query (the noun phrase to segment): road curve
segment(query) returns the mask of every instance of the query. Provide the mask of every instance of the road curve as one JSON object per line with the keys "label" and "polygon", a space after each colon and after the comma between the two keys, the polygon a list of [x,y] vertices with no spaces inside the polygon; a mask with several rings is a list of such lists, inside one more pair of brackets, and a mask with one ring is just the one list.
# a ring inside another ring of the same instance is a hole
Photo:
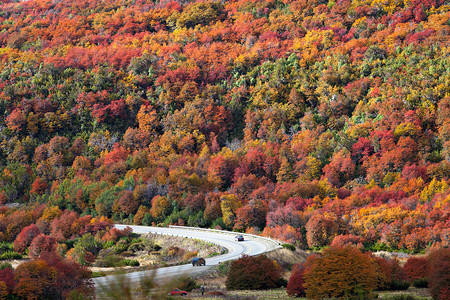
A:
{"label": "road curve", "polygon": [[[236,242],[234,239],[236,233],[226,231],[195,228],[178,226],[171,226],[170,228],[143,226],[138,226],[130,225],[134,233],[140,234],[153,233],[178,236],[202,240],[216,244],[229,250],[224,254],[206,259],[206,266],[194,267],[190,264],[181,265],[169,267],[160,268],[156,270],[156,279],[163,280],[176,276],[204,272],[213,266],[225,261],[236,259],[244,254],[252,256],[271,251],[280,247],[277,242],[266,238],[244,234],[246,241]],[[140,272],[127,273],[119,276],[125,276],[131,282],[137,282],[144,275],[153,271],[138,271]],[[94,280],[96,287],[107,284],[113,280],[116,280],[116,276],[108,276],[96,278]],[[116,225],[114,226],[119,229],[124,229],[127,225]]]}

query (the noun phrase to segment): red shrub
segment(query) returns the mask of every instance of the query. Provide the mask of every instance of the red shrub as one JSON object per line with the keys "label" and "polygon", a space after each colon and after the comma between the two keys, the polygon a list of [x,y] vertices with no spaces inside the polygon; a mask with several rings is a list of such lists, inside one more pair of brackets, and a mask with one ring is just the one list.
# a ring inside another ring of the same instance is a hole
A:
{"label": "red shrub", "polygon": [[294,266],[290,277],[287,286],[287,292],[289,296],[294,296],[298,297],[302,296],[302,297],[306,296],[306,290],[304,284],[305,283],[304,276],[305,269],[303,263],[301,263]]}
{"label": "red shrub", "polygon": [[420,257],[410,257],[407,261],[403,267],[406,277],[407,280],[411,283],[413,283],[415,279],[427,278],[428,277],[429,269],[429,262],[426,258]]}
{"label": "red shrub", "polygon": [[299,228],[295,228],[287,224],[281,226],[278,225],[272,228],[270,227],[266,227],[261,235],[284,241],[288,243],[294,244],[302,244],[303,238],[302,239],[301,229]]}
{"label": "red shrub", "polygon": [[430,270],[428,278],[430,294],[433,296],[433,299],[440,299],[438,300],[450,299],[450,288],[449,284],[450,280],[450,249],[446,248],[441,248],[443,249],[436,250],[432,252],[428,255],[428,259],[430,263]]}
{"label": "red shrub", "polygon": [[35,237],[41,233],[40,229],[34,224],[32,224],[28,226],[22,229],[22,230],[16,238],[14,242],[14,250],[18,252],[23,253],[30,245],[32,241]]}
{"label": "red shrub", "polygon": [[254,257],[243,255],[241,258],[232,262],[226,281],[226,285],[227,289],[235,290],[250,289],[270,289],[278,286],[281,278],[280,267],[273,261],[268,258],[264,255]]}
{"label": "red shrub", "polygon": [[70,238],[77,233],[72,231],[72,225],[79,219],[79,215],[73,211],[65,210],[61,215],[53,220],[50,225],[51,235],[57,239],[60,242],[64,241]]}
{"label": "red shrub", "polygon": [[39,256],[41,252],[51,252],[55,251],[56,247],[56,241],[54,237],[43,235],[45,234],[40,234],[33,239],[29,248],[29,255],[30,257],[35,258]]}
{"label": "red shrub", "polygon": [[0,282],[4,282],[9,292],[11,292],[13,291],[15,286],[14,273],[12,269],[10,268],[6,268],[1,270],[0,271]]}
{"label": "red shrub", "polygon": [[88,296],[93,294],[93,281],[90,279],[91,273],[88,269],[72,261],[67,261],[60,257],[54,252],[42,252],[40,258],[40,259],[46,262],[49,267],[57,270],[56,283],[51,288],[56,298],[67,299],[70,293],[75,290],[81,294]]}
{"label": "red shrub", "polygon": [[35,260],[23,263],[18,266],[15,271],[15,279],[17,283],[14,292],[16,294],[21,298],[26,299],[38,299],[53,298],[49,289],[56,284],[56,275],[57,271],[53,268],[49,267],[45,261],[39,260]]}
{"label": "red shrub", "polygon": [[363,249],[363,238],[350,234],[346,235],[339,235],[334,237],[331,246],[340,246],[342,247],[348,245],[353,246],[359,249]]}
{"label": "red shrub", "polygon": [[122,230],[116,229],[118,228],[113,228],[106,232],[102,238],[102,241],[112,241],[116,242],[122,237],[130,235],[132,232],[132,231],[131,227],[128,226]]}

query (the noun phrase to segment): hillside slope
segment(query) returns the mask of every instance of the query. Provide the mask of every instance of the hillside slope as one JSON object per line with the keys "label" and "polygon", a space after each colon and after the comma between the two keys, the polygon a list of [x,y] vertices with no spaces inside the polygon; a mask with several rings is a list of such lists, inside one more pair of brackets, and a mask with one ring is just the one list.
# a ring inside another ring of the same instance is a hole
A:
{"label": "hillside slope", "polygon": [[[444,0],[408,1],[349,0],[327,1],[165,1],[121,0],[87,1],[71,0],[53,1],[41,0],[20,2],[2,0],[0,11],[0,204],[41,202],[82,213],[142,224],[172,223],[262,232],[305,247],[321,247],[332,243],[360,243],[371,249],[419,251],[431,245],[449,246],[450,104],[450,6]],[[6,229],[8,217],[4,215],[0,227]]]}

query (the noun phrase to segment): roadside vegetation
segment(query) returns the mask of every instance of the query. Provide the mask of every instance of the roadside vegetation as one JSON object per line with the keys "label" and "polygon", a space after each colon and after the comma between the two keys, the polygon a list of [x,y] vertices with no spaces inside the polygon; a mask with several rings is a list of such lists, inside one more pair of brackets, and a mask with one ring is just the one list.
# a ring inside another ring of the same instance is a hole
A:
{"label": "roadside vegetation", "polygon": [[[291,299],[295,297],[302,299],[325,299],[329,298],[344,299],[388,299],[395,300],[446,299],[448,285],[443,282],[448,279],[448,265],[446,265],[449,250],[435,250],[424,256],[413,256],[402,261],[387,257],[383,258],[375,256],[370,253],[362,253],[357,248],[346,247],[329,248],[314,254],[300,251],[294,256],[286,257],[286,249],[276,250],[264,256],[282,271],[278,274],[287,281],[282,288],[270,288],[270,283],[265,282],[271,277],[263,276],[258,279],[253,276],[254,272],[245,277],[242,271],[238,277],[234,270],[240,270],[243,263],[251,270],[255,269],[259,260],[264,258],[244,257],[238,261],[228,263],[218,267],[212,272],[196,279],[207,287],[207,292],[204,297],[200,297],[198,291],[190,296],[197,299],[212,299],[219,296],[224,298],[243,299]],[[439,276],[435,278],[430,271],[432,264]],[[436,263],[437,256],[443,259]],[[234,282],[233,286],[229,286],[228,282]]]}
{"label": "roadside vegetation", "polygon": [[[128,242],[124,240],[118,242],[115,247],[126,250],[120,251],[103,250],[99,254],[99,258],[91,265],[90,269],[95,272],[97,276],[125,272],[132,272],[157,268],[180,264],[190,263],[193,257],[210,257],[221,253],[222,248],[213,244],[198,240],[172,236],[153,234],[145,234]],[[127,268],[117,268],[125,266]]]}

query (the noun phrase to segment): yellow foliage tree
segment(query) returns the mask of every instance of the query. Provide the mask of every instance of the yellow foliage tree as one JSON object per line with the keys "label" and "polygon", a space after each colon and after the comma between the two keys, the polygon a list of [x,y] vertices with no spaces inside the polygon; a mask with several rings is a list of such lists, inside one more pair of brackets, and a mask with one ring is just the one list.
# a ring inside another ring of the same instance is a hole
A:
{"label": "yellow foliage tree", "polygon": [[242,207],[242,203],[236,195],[232,194],[229,194],[221,196],[220,201],[221,199],[221,208],[224,222],[227,226],[232,227],[236,218],[236,212],[238,208]]}

